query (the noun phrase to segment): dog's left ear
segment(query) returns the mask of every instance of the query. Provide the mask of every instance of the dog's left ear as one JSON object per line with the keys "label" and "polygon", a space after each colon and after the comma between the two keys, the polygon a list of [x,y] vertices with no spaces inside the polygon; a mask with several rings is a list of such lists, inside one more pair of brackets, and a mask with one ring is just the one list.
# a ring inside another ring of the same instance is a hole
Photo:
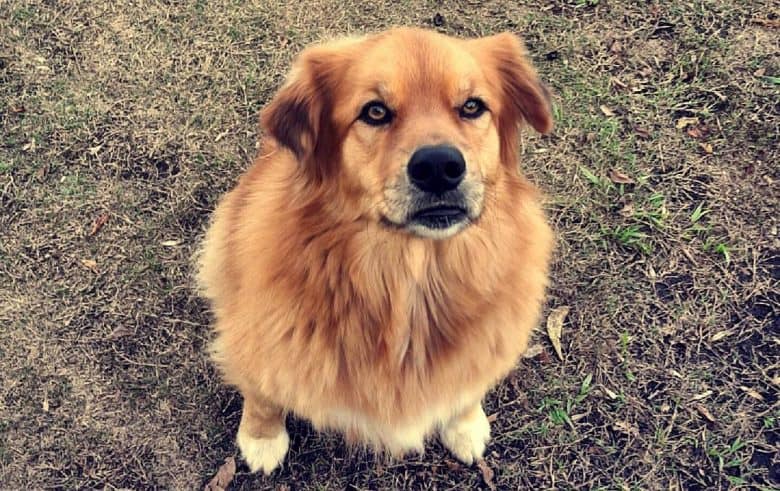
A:
{"label": "dog's left ear", "polygon": [[485,53],[488,58],[487,62],[491,67],[496,77],[500,81],[504,107],[505,117],[513,118],[516,123],[522,120],[526,121],[537,131],[544,134],[548,133],[552,130],[553,124],[549,91],[540,80],[531,62],[524,45],[520,38],[510,33],[503,33],[497,35],[474,40],[478,44],[480,53]]}
{"label": "dog's left ear", "polygon": [[285,83],[261,114],[261,128],[284,147],[292,151],[298,160],[312,176],[323,178],[336,166],[339,139],[332,118],[332,106],[335,90],[344,60],[342,53],[325,45],[319,45],[304,50],[296,59]]}

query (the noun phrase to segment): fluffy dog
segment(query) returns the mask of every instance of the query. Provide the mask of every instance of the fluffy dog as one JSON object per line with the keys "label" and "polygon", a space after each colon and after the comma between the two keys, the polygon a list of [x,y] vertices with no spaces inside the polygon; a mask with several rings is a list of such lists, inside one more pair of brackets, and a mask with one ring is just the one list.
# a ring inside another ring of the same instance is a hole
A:
{"label": "fluffy dog", "polygon": [[553,240],[534,187],[520,174],[518,163],[518,130],[523,120],[542,134],[551,131],[552,120],[548,95],[530,63],[520,40],[510,33],[467,41],[420,29],[400,28],[373,35],[329,42],[306,49],[296,60],[287,81],[261,114],[263,137],[259,155],[234,189],[219,202],[199,259],[199,282],[215,313],[217,333],[212,352],[227,382],[239,388],[245,403],[236,441],[251,470],[269,473],[282,463],[289,443],[284,416],[289,412],[309,420],[316,428],[340,430],[352,442],[362,442],[395,455],[422,450],[425,437],[435,432],[453,455],[467,464],[482,456],[491,431],[480,401],[488,390],[514,367],[540,315]]}

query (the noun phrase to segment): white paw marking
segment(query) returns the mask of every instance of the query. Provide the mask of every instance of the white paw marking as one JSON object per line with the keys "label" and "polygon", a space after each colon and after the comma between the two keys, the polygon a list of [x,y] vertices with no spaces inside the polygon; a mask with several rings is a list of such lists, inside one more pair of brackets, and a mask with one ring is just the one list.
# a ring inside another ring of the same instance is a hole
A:
{"label": "white paw marking", "polygon": [[456,458],[465,464],[470,465],[477,459],[482,457],[487,443],[490,437],[490,425],[483,410],[480,408],[477,413],[465,420],[455,419],[447,424],[440,432],[440,438],[444,446],[450,450]]}
{"label": "white paw marking", "polygon": [[239,431],[237,437],[237,443],[246,462],[252,472],[263,471],[267,476],[281,464],[287,452],[289,444],[289,436],[286,430],[283,429],[277,436],[270,438],[256,438],[243,434]]}

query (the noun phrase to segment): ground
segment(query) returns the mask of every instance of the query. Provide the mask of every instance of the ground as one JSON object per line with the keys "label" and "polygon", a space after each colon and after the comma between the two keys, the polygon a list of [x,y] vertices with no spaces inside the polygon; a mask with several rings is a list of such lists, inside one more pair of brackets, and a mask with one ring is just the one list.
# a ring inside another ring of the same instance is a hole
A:
{"label": "ground", "polygon": [[524,136],[523,171],[544,190],[558,243],[547,310],[570,307],[562,327],[562,359],[558,358],[541,324],[532,355],[486,398],[486,412],[495,421],[483,469],[458,464],[434,441],[422,456],[392,462],[346,447],[339,436],[317,433],[302,421],[290,420],[291,448],[283,469],[269,478],[250,474],[241,463],[231,485],[235,489],[461,489],[475,487],[506,489],[776,489],[780,484],[780,325],[780,238],[778,234],[780,166],[780,10],[776,2],[567,0],[462,2],[334,1],[102,1],[6,0],[0,3],[0,430],[0,486],[10,488],[201,488],[227,457],[236,455],[234,438],[240,415],[240,397],[222,383],[206,355],[211,317],[206,305],[194,294],[190,260],[218,197],[233,184],[255,153],[257,113],[281,82],[293,54],[314,39],[401,24],[423,26],[466,37],[512,30],[524,37],[538,69],[554,93],[556,128],[550,137]]}

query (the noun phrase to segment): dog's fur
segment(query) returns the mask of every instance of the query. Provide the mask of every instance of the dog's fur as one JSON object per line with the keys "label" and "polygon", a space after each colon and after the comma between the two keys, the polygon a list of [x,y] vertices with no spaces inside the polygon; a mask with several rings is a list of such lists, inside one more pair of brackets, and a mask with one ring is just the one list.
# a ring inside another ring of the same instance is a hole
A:
{"label": "dog's fur", "polygon": [[[237,444],[253,470],[273,471],[283,459],[289,444],[283,417],[288,411],[311,421],[317,428],[339,429],[352,441],[368,443],[396,454],[422,449],[424,438],[438,429],[442,442],[465,463],[482,456],[490,427],[480,404],[485,393],[514,367],[537,323],[545,289],[552,237],[541,210],[537,190],[521,176],[517,161],[519,123],[523,120],[542,133],[552,128],[548,95],[528,60],[520,40],[509,34],[463,41],[425,30],[401,28],[371,36],[330,42],[307,49],[297,59],[288,80],[260,118],[266,135],[255,163],[218,205],[199,260],[199,281],[216,314],[214,357],[228,382],[238,388],[245,399]],[[403,222],[415,205],[405,169],[411,154],[422,145],[448,143],[460,149],[469,169],[461,186],[469,217],[461,224],[445,230],[428,230]],[[390,125],[376,128],[357,119],[363,104],[375,98],[383,101],[397,115]],[[459,116],[458,108],[468,97],[481,97],[489,109],[483,116],[468,121]]]}

